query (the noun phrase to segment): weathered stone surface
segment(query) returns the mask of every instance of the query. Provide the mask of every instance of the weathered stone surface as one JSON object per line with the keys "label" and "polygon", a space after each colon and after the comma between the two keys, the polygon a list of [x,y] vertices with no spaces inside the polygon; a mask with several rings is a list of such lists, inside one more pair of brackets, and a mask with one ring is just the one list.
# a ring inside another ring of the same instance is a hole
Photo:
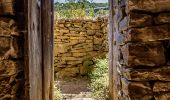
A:
{"label": "weathered stone surface", "polygon": [[70,68],[65,68],[62,70],[58,72],[59,78],[72,77],[78,76],[76,75],[79,74],[79,67],[72,67],[74,68],[68,67]]}
{"label": "weathered stone surface", "polygon": [[170,13],[160,13],[154,20],[156,24],[159,24],[170,23]]}
{"label": "weathered stone surface", "polygon": [[129,15],[130,19],[129,23],[129,27],[139,27],[148,26],[152,25],[152,16],[151,15],[143,14],[134,13],[130,13]]}
{"label": "weathered stone surface", "polygon": [[[111,78],[111,85],[113,85],[113,100],[170,100],[170,68],[169,64],[170,60],[170,48],[169,44],[170,38],[170,0],[113,0],[113,6],[114,12],[113,23],[111,19],[111,27],[113,27],[113,31],[110,29],[114,36],[113,41],[111,40],[108,42],[113,43],[113,49],[110,53],[110,60],[113,64],[113,66],[111,62],[111,67],[114,73],[109,75],[114,78]],[[119,83],[121,78],[121,84]],[[120,85],[123,88],[119,88]],[[113,55],[111,54],[113,50]]]}
{"label": "weathered stone surface", "polygon": [[[12,39],[8,37],[0,37],[0,59],[9,58],[9,56],[15,55],[16,56],[17,56],[17,52],[20,52],[18,51],[20,50],[16,51],[14,48],[12,52],[11,51],[11,42],[14,42],[10,40]],[[15,43],[15,44],[17,47],[19,46]],[[12,46],[14,46],[13,44]],[[15,40],[15,42],[16,42],[16,41]],[[13,55],[11,55],[11,54],[12,54]]]}
{"label": "weathered stone surface", "polygon": [[131,100],[150,100],[152,97],[152,93],[153,95],[152,90],[150,84],[147,82],[131,82],[127,81],[124,79],[121,80],[122,84],[122,90],[126,96],[127,94]]}
{"label": "weathered stone surface", "polygon": [[161,43],[159,42],[149,42],[147,43],[129,43],[122,47],[121,50],[123,55],[123,59],[125,63],[126,66],[127,64],[127,67],[135,68],[138,67],[143,67],[147,68],[150,67],[161,66],[165,64],[165,60],[164,49]]}
{"label": "weathered stone surface", "polygon": [[100,38],[94,37],[94,42],[92,43],[97,44],[102,44],[103,42],[103,38]]}
{"label": "weathered stone surface", "polygon": [[88,55],[85,53],[73,53],[73,56],[76,57],[82,57]]}
{"label": "weathered stone surface", "polygon": [[60,29],[59,32],[62,33],[69,33],[69,30],[64,29]]}
{"label": "weathered stone surface", "polygon": [[124,69],[123,68],[122,73],[124,76],[125,77],[129,80],[136,81],[149,81],[147,80],[152,81],[159,81],[157,80],[162,81],[170,81],[170,73],[169,75],[170,71],[170,66],[163,66],[165,67],[161,67],[149,69]]}
{"label": "weathered stone surface", "polygon": [[101,28],[101,25],[100,27],[98,23],[96,24],[92,24],[91,29],[96,30],[97,30]]}
{"label": "weathered stone surface", "polygon": [[26,99],[21,97],[25,97],[24,94],[24,84],[26,80],[24,80],[24,60],[20,57],[23,57],[23,45],[24,41],[23,39],[24,37],[22,32],[19,31],[25,31],[27,30],[22,28],[24,27],[25,29],[26,23],[25,25],[25,20],[24,15],[21,8],[22,8],[23,4],[22,0],[0,0],[0,16],[1,14],[0,21],[0,100],[22,100]]}
{"label": "weathered stone surface", "polygon": [[19,35],[19,32],[18,34],[17,29],[16,22],[12,19],[6,18],[2,18],[1,16],[0,21],[0,36],[6,36],[15,35]]}
{"label": "weathered stone surface", "polygon": [[18,61],[7,60],[5,61],[0,61],[0,87],[1,92],[0,95],[0,99],[3,100],[12,99],[13,97],[13,100],[16,100],[17,98],[17,92],[19,89],[23,90],[20,88],[24,88],[21,86],[23,85],[21,81],[22,77],[23,78],[22,76],[17,76],[23,71],[23,67],[24,68],[22,63]]}
{"label": "weathered stone surface", "polygon": [[82,23],[73,23],[73,26],[77,28],[81,28],[82,27]]}
{"label": "weathered stone surface", "polygon": [[57,49],[55,51],[63,53],[67,52],[69,48],[69,44],[57,44],[55,48]]}
{"label": "weathered stone surface", "polygon": [[81,64],[80,66],[79,64],[80,70],[80,75],[86,75],[92,70],[92,66],[84,66]]}
{"label": "weathered stone surface", "polygon": [[128,0],[127,9],[128,7],[128,13],[130,11],[139,10],[137,11],[141,11],[154,12],[152,13],[166,11],[170,11],[170,0]]}
{"label": "weathered stone surface", "polygon": [[157,94],[155,96],[155,100],[169,100],[170,98],[170,93],[163,93],[165,92]]}
{"label": "weathered stone surface", "polygon": [[72,60],[68,61],[67,62],[68,65],[73,65],[74,66],[82,63],[82,61],[81,60],[73,61],[75,60],[71,61]]}
{"label": "weathered stone surface", "polygon": [[144,14],[132,13],[133,12],[129,13],[129,15],[125,17],[124,18],[120,23],[119,25],[120,29],[119,28],[120,31],[127,30],[129,28],[134,27],[138,27],[151,26],[152,24],[152,16],[150,15]]}
{"label": "weathered stone surface", "polygon": [[87,35],[91,36],[95,34],[97,32],[94,30],[87,30]]}
{"label": "weathered stone surface", "polygon": [[131,28],[128,33],[124,35],[125,37],[125,41],[139,41],[146,42],[151,41],[164,40],[168,39],[169,41],[170,37],[170,33],[169,35],[170,31],[170,25],[161,25],[159,26],[146,27],[142,28]]}
{"label": "weathered stone surface", "polygon": [[8,61],[0,61],[0,74],[1,72],[0,76],[0,80],[4,79],[11,76],[15,75],[21,71],[23,70],[23,65],[21,63],[17,62],[15,62],[10,60]]}
{"label": "weathered stone surface", "polygon": [[170,91],[170,82],[155,82],[153,86],[153,92],[165,92]]}
{"label": "weathered stone surface", "polygon": [[[107,21],[107,16],[106,18],[104,17],[97,19],[93,20],[81,19],[58,19],[55,25],[55,34],[54,41],[55,45],[54,50],[55,58],[55,62],[54,66],[56,67],[55,69],[58,74],[61,70],[65,69],[64,72],[67,68],[71,67],[72,68],[80,68],[80,72],[75,75],[81,74],[79,75],[86,75],[90,70],[92,66],[91,65],[93,64],[87,65],[89,64],[86,65],[84,61],[85,61],[88,59],[93,59],[93,58],[102,56],[106,54],[108,50],[107,36],[107,26],[108,22]],[[65,73],[61,75],[64,76]]]}
{"label": "weathered stone surface", "polygon": [[83,66],[86,67],[92,66],[94,63],[92,60],[87,60],[83,62]]}
{"label": "weathered stone surface", "polygon": [[15,4],[14,0],[6,0],[8,1],[4,0],[1,0],[0,3],[1,4],[0,15],[14,15],[14,4]]}

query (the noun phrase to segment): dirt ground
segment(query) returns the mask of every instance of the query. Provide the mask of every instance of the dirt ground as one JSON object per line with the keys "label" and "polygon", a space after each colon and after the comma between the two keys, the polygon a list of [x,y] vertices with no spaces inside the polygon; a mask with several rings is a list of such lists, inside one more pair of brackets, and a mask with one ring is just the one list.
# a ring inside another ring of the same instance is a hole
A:
{"label": "dirt ground", "polygon": [[61,79],[55,82],[56,85],[60,88],[62,95],[62,100],[93,100],[91,96],[91,94],[88,84],[89,86],[90,80],[86,77],[79,77],[77,78],[69,78]]}

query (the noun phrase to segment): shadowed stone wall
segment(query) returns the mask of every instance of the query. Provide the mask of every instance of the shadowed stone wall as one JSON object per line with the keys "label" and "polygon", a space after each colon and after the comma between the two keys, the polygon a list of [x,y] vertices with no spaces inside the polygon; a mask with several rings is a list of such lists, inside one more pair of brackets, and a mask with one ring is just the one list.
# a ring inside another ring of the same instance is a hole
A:
{"label": "shadowed stone wall", "polygon": [[54,38],[55,46],[55,51],[54,49],[55,55],[55,70],[59,75],[59,77],[72,76],[82,75],[86,75],[90,70],[92,66],[94,63],[93,61],[95,57],[105,56],[108,51],[107,46],[107,26],[108,22],[107,21],[107,17],[101,17],[103,18],[98,18],[94,20],[76,19],[63,19],[57,20],[56,24],[55,25],[55,40]]}
{"label": "shadowed stone wall", "polygon": [[23,34],[19,31],[22,31],[23,27],[20,26],[25,26],[20,22],[24,22],[23,17],[23,0],[0,0],[0,100],[19,100],[23,97],[24,81],[24,76],[23,69],[24,71],[23,62]]}
{"label": "shadowed stone wall", "polygon": [[115,0],[114,7],[115,7],[114,12],[115,12],[114,21],[114,31],[115,29],[114,36],[114,76],[114,88],[115,100],[169,100],[170,98],[170,0],[119,0],[121,1]]}

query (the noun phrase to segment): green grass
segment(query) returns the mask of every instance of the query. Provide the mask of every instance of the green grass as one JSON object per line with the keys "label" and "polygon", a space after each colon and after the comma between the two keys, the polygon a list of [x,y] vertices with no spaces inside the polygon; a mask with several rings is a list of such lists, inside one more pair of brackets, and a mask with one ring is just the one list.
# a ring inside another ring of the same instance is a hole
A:
{"label": "green grass", "polygon": [[62,96],[61,92],[59,88],[55,87],[54,90],[54,94],[55,100],[62,100]]}
{"label": "green grass", "polygon": [[109,80],[108,75],[108,65],[109,67],[108,63],[108,59],[104,58],[106,59],[97,59],[96,62],[94,70],[90,73],[90,76],[89,74],[91,81],[90,86],[91,92],[92,90],[92,95],[95,100],[106,100],[108,97],[108,86],[109,82],[108,78]]}

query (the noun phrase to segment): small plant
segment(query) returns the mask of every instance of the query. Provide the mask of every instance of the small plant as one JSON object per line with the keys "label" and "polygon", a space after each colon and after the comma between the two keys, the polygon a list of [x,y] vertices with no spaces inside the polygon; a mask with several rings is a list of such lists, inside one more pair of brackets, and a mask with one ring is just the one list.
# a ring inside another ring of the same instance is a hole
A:
{"label": "small plant", "polygon": [[94,70],[90,73],[91,82],[90,84],[90,88],[92,92],[92,95],[95,100],[106,100],[108,97],[108,86],[109,82],[108,75],[108,59],[104,58],[106,59],[97,59],[96,62]]}
{"label": "small plant", "polygon": [[62,96],[61,92],[59,88],[55,87],[54,90],[54,94],[55,100],[62,100]]}

